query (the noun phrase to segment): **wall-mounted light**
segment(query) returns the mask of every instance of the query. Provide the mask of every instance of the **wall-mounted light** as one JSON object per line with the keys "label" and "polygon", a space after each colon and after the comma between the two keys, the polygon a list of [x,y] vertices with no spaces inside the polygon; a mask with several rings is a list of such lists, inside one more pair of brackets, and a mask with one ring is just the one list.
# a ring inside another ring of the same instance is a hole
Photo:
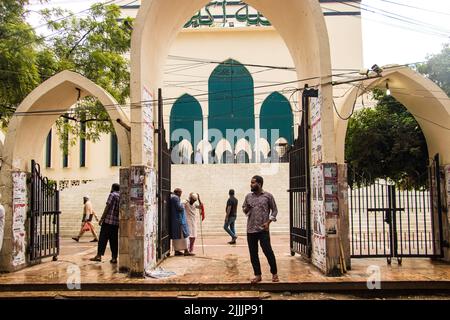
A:
{"label": "wall-mounted light", "polygon": [[386,81],[386,95],[389,96],[391,95],[391,91],[389,87],[388,81]]}

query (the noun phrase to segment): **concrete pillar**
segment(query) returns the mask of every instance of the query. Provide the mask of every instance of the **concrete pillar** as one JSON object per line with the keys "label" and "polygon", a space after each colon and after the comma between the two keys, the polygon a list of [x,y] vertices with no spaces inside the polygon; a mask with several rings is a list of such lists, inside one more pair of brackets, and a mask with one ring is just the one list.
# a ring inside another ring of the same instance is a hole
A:
{"label": "concrete pillar", "polygon": [[346,164],[338,164],[338,193],[339,209],[338,224],[337,233],[339,238],[340,252],[343,256],[343,262],[341,259],[340,263],[345,262],[345,266],[349,271],[351,268],[351,253],[350,236],[350,232],[348,194],[348,182],[347,178],[348,168]]}
{"label": "concrete pillar", "polygon": [[120,204],[120,214],[119,237],[119,271],[126,273],[130,271],[130,259],[129,242],[129,238],[131,235],[129,231],[130,209],[130,197],[129,193],[130,187],[130,168],[121,168],[120,171]]}
{"label": "concrete pillar", "polygon": [[[450,243],[450,164],[447,164],[441,167],[441,172],[443,172],[442,177],[441,183],[442,213],[443,235],[444,241],[448,244]],[[443,260],[449,262],[450,262],[450,247],[448,246],[444,246],[444,255]]]}
{"label": "concrete pillar", "polygon": [[[334,128],[330,97],[331,86],[318,86],[318,97],[310,96],[309,112],[309,123],[311,202],[312,263],[328,276],[339,276],[344,272],[342,261],[347,260],[343,249],[348,246],[344,243],[345,239],[339,232],[339,228],[343,228],[345,233],[345,220],[341,213],[345,213],[345,196],[342,192],[346,185],[346,174],[338,174],[338,166],[336,162],[334,139]],[[304,94],[309,96],[314,92],[310,91]],[[344,205],[340,211],[340,204]]]}
{"label": "concrete pillar", "polygon": [[[131,112],[132,121],[131,132],[132,163],[128,180],[125,172],[121,183],[121,189],[128,188],[129,192],[127,196],[123,201],[129,201],[129,214],[128,219],[124,220],[123,228],[128,239],[128,256],[124,252],[128,267],[123,263],[119,264],[125,271],[127,267],[130,276],[142,277],[145,271],[153,268],[156,264],[157,211],[156,204],[156,177],[157,159],[155,155],[158,151],[157,137],[154,126],[157,122],[157,95],[150,91],[147,87],[143,87],[140,96],[143,102],[140,108],[134,108]],[[124,208],[128,207],[122,202]]]}

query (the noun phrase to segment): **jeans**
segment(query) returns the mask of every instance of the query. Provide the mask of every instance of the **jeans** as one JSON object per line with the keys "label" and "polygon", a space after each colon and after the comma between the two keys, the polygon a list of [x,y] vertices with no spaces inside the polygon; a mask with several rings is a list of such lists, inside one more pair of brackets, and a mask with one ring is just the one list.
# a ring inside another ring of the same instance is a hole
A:
{"label": "jeans", "polygon": [[230,216],[227,221],[226,221],[224,225],[224,229],[232,238],[232,239],[236,238],[235,226],[236,216]]}
{"label": "jeans", "polygon": [[255,276],[261,276],[261,269],[258,251],[258,241],[259,241],[262,249],[267,259],[270,266],[270,271],[273,275],[277,273],[277,266],[275,256],[271,246],[270,239],[270,235],[269,231],[263,231],[255,233],[247,233],[247,238],[249,249],[251,261],[253,268]]}

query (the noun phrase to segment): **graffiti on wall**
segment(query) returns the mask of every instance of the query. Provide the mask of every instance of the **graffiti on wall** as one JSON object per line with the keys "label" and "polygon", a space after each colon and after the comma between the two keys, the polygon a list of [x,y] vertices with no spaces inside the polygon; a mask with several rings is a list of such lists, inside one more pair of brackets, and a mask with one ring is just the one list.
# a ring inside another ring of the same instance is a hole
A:
{"label": "graffiti on wall", "polygon": [[5,216],[5,212],[4,208],[0,203],[0,252],[2,248],[4,234]]}
{"label": "graffiti on wall", "polygon": [[319,94],[319,98],[310,98],[310,116],[311,156],[311,212],[312,234],[312,261],[315,266],[322,270],[326,270],[326,231],[325,216],[324,179],[322,163],[322,143],[321,110],[322,101]]}
{"label": "graffiti on wall", "polygon": [[449,165],[445,167],[445,173],[446,191],[446,197],[448,213],[447,216],[449,224],[450,226],[450,165]]}
{"label": "graffiti on wall", "polygon": [[12,262],[13,266],[18,266],[26,263],[25,257],[26,247],[26,236],[25,225],[28,206],[27,197],[27,190],[26,173],[22,172],[12,172],[13,186],[13,227],[12,225],[13,233],[13,239]]}
{"label": "graffiti on wall", "polygon": [[136,222],[135,236],[143,236],[144,232],[144,219],[145,215],[144,200],[144,194],[145,172],[144,167],[132,167],[130,177],[131,182],[130,187],[130,204],[131,214],[133,215]]}
{"label": "graffiti on wall", "polygon": [[324,194],[324,183],[322,166],[311,167],[311,183],[312,199],[311,203],[312,225],[313,230],[312,231],[312,263],[324,271],[326,268],[326,242],[325,219]]}
{"label": "graffiti on wall", "polygon": [[338,183],[337,168],[337,164],[323,164],[325,204],[326,220],[326,235],[329,237],[337,237],[337,225],[339,213]]}
{"label": "graffiti on wall", "polygon": [[321,116],[320,112],[321,112],[322,99],[319,95],[319,98],[311,98],[311,105],[310,115],[311,137],[311,154],[312,166],[317,166],[321,164],[323,159],[322,154],[322,133]]}
{"label": "graffiti on wall", "polygon": [[150,167],[154,167],[154,131],[153,100],[153,96],[148,89],[144,88],[143,93],[143,109],[142,113],[143,123],[143,152],[146,165]]}
{"label": "graffiti on wall", "polygon": [[145,191],[146,197],[145,204],[147,212],[145,216],[145,230],[144,245],[145,249],[144,256],[144,266],[145,270],[150,270],[155,266],[156,262],[157,234],[157,204],[156,193],[157,183],[156,174],[154,169],[150,169],[147,176],[145,186]]}

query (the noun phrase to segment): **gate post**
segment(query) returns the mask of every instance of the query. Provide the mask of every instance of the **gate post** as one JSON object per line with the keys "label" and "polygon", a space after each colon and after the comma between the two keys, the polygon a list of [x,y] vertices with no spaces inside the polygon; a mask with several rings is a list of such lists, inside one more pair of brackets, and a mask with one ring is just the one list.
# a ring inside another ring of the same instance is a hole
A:
{"label": "gate post", "polygon": [[130,220],[130,197],[129,193],[130,187],[130,168],[121,168],[119,173],[120,191],[120,197],[119,236],[119,272],[123,272],[126,273],[130,271],[130,263],[129,240],[131,237],[129,226]]}
{"label": "gate post", "polygon": [[349,213],[348,192],[349,189],[347,176],[348,172],[348,166],[345,164],[338,164],[338,197],[339,205],[338,228],[338,234],[340,245],[340,251],[343,257],[343,262],[345,262],[345,266],[349,271],[351,268],[351,256],[350,233],[350,217]]}
{"label": "gate post", "polygon": [[1,184],[2,203],[5,210],[5,217],[3,229],[3,245],[0,252],[0,271],[11,272],[17,271],[24,268],[28,265],[28,260],[26,255],[27,241],[27,227],[26,227],[28,208],[28,199],[27,176],[27,172],[16,171],[9,169],[4,164],[2,170],[7,170],[7,172],[1,175],[2,179]]}
{"label": "gate post", "polygon": [[142,87],[139,96],[141,101],[134,103],[131,112],[131,155],[132,163],[128,178],[126,173],[122,173],[123,184],[128,186],[129,193],[124,201],[129,201],[122,204],[123,210],[128,210],[129,214],[124,216],[125,219],[123,223],[125,234],[128,235],[127,244],[122,243],[124,259],[123,269],[129,271],[130,276],[142,277],[149,270],[156,266],[156,253],[158,214],[156,199],[157,186],[156,181],[156,172],[157,160],[155,156],[156,151],[155,134],[155,125],[156,113],[154,96],[150,88]]}
{"label": "gate post", "polygon": [[[309,143],[310,171],[311,193],[309,197],[311,201],[311,217],[312,263],[328,276],[339,276],[346,271],[346,262],[350,262],[349,257],[348,232],[344,231],[349,229],[345,222],[345,216],[341,218],[340,213],[348,211],[345,205],[347,196],[345,191],[341,190],[346,186],[345,173],[338,175],[338,166],[335,155],[334,126],[333,122],[331,86],[321,85],[318,90],[311,90],[306,86],[303,92],[303,107],[308,108],[310,116],[305,120],[309,122]],[[343,203],[342,209],[338,206]]]}
{"label": "gate post", "polygon": [[443,234],[444,246],[443,250],[444,255],[443,260],[449,262],[450,262],[450,248],[448,245],[450,242],[450,164],[446,164],[440,168],[445,172],[442,176],[441,184],[442,206],[443,207],[442,214]]}

